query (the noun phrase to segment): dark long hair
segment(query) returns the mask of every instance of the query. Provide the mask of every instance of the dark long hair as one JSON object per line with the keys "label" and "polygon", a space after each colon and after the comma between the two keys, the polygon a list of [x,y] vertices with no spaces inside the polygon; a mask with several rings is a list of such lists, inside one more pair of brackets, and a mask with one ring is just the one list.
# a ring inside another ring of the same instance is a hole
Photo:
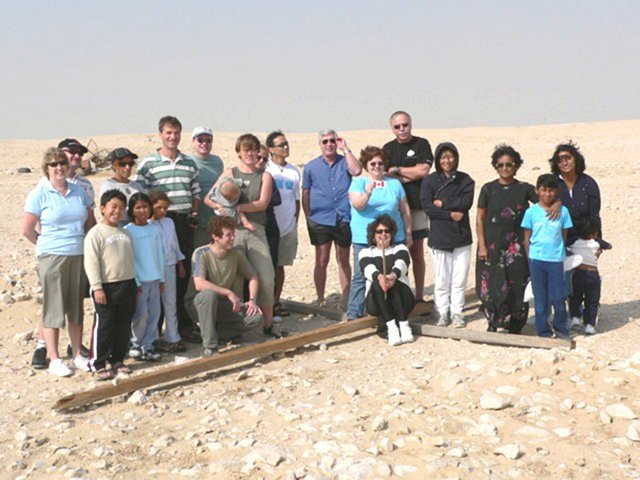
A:
{"label": "dark long hair", "polygon": [[395,221],[387,214],[383,214],[376,217],[374,221],[369,224],[367,228],[367,242],[369,246],[376,246],[375,237],[375,231],[380,225],[387,227],[390,231],[390,235],[392,242],[397,232],[397,225]]}
{"label": "dark long hair", "polygon": [[585,159],[579,149],[578,145],[571,140],[568,143],[560,144],[555,149],[553,156],[549,161],[552,173],[556,175],[561,174],[558,165],[558,161],[560,153],[565,152],[569,153],[574,158],[576,166],[576,174],[581,175],[585,171],[586,167]]}

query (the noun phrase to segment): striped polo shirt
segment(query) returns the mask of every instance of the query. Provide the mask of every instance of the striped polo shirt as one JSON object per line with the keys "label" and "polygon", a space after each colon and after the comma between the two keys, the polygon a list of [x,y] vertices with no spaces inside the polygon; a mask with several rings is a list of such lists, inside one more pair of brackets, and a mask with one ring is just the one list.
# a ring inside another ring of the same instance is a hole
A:
{"label": "striped polo shirt", "polygon": [[161,155],[157,152],[140,160],[134,180],[140,183],[147,191],[155,189],[165,192],[172,202],[169,210],[181,213],[188,213],[191,208],[193,199],[200,191],[198,179],[198,171],[195,161],[189,156],[179,153],[175,161]]}

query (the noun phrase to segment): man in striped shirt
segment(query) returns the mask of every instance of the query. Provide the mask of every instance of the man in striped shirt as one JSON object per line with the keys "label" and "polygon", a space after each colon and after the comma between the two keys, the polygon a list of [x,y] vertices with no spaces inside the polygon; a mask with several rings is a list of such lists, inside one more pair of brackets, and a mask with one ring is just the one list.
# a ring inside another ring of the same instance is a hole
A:
{"label": "man in striped shirt", "polygon": [[[170,116],[163,116],[159,122],[159,137],[163,145],[152,154],[140,160],[134,180],[138,182],[147,190],[159,190],[165,192],[172,203],[169,208],[168,215],[174,221],[180,249],[187,259],[191,257],[193,251],[195,227],[198,223],[198,212],[200,201],[198,194],[200,190],[198,179],[198,171],[195,161],[190,157],[181,153],[178,149],[181,137],[182,125],[176,117]],[[192,322],[186,312],[183,299],[186,292],[190,277],[190,262],[184,262],[187,271],[183,278],[178,277],[177,289],[178,326],[183,340],[199,344],[201,338],[193,332]]]}

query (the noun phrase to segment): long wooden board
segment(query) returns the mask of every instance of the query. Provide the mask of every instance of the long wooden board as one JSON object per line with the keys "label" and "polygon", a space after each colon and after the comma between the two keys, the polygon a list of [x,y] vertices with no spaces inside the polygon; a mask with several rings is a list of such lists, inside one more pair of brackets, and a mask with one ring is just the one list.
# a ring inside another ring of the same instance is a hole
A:
{"label": "long wooden board", "polygon": [[291,300],[281,300],[281,304],[291,312],[307,315],[309,314],[320,315],[332,320],[342,320],[343,312],[325,307],[311,304],[307,304]]}
{"label": "long wooden board", "polygon": [[548,338],[526,335],[518,335],[493,332],[479,331],[475,331],[467,329],[457,329],[449,327],[440,327],[417,322],[410,319],[413,333],[419,335],[441,338],[446,338],[460,340],[466,340],[471,342],[505,346],[552,349],[553,348],[567,348],[571,349],[575,348],[575,341],[555,338]]}

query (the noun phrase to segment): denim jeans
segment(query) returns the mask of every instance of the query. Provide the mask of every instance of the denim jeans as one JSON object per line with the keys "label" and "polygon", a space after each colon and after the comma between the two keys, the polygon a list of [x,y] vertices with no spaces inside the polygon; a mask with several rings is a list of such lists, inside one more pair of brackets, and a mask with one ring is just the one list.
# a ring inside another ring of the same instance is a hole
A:
{"label": "denim jeans", "polygon": [[352,243],[353,253],[353,275],[351,283],[347,307],[347,319],[354,319],[364,316],[365,294],[365,279],[360,268],[358,258],[360,252],[368,245],[362,244]]}
{"label": "denim jeans", "polygon": [[152,281],[150,282],[142,282],[140,286],[140,292],[137,297],[136,310],[132,322],[132,331],[131,342],[134,347],[141,348],[145,351],[153,350],[153,343],[158,337],[158,322],[161,308],[160,281]]}
{"label": "denim jeans", "polygon": [[563,262],[551,262],[536,260],[530,260],[530,273],[534,297],[535,309],[535,324],[537,334],[542,337],[550,337],[554,334],[548,323],[550,305],[553,306],[554,315],[553,320],[553,329],[558,332],[567,335],[569,332],[566,307],[566,290],[563,269]]}

